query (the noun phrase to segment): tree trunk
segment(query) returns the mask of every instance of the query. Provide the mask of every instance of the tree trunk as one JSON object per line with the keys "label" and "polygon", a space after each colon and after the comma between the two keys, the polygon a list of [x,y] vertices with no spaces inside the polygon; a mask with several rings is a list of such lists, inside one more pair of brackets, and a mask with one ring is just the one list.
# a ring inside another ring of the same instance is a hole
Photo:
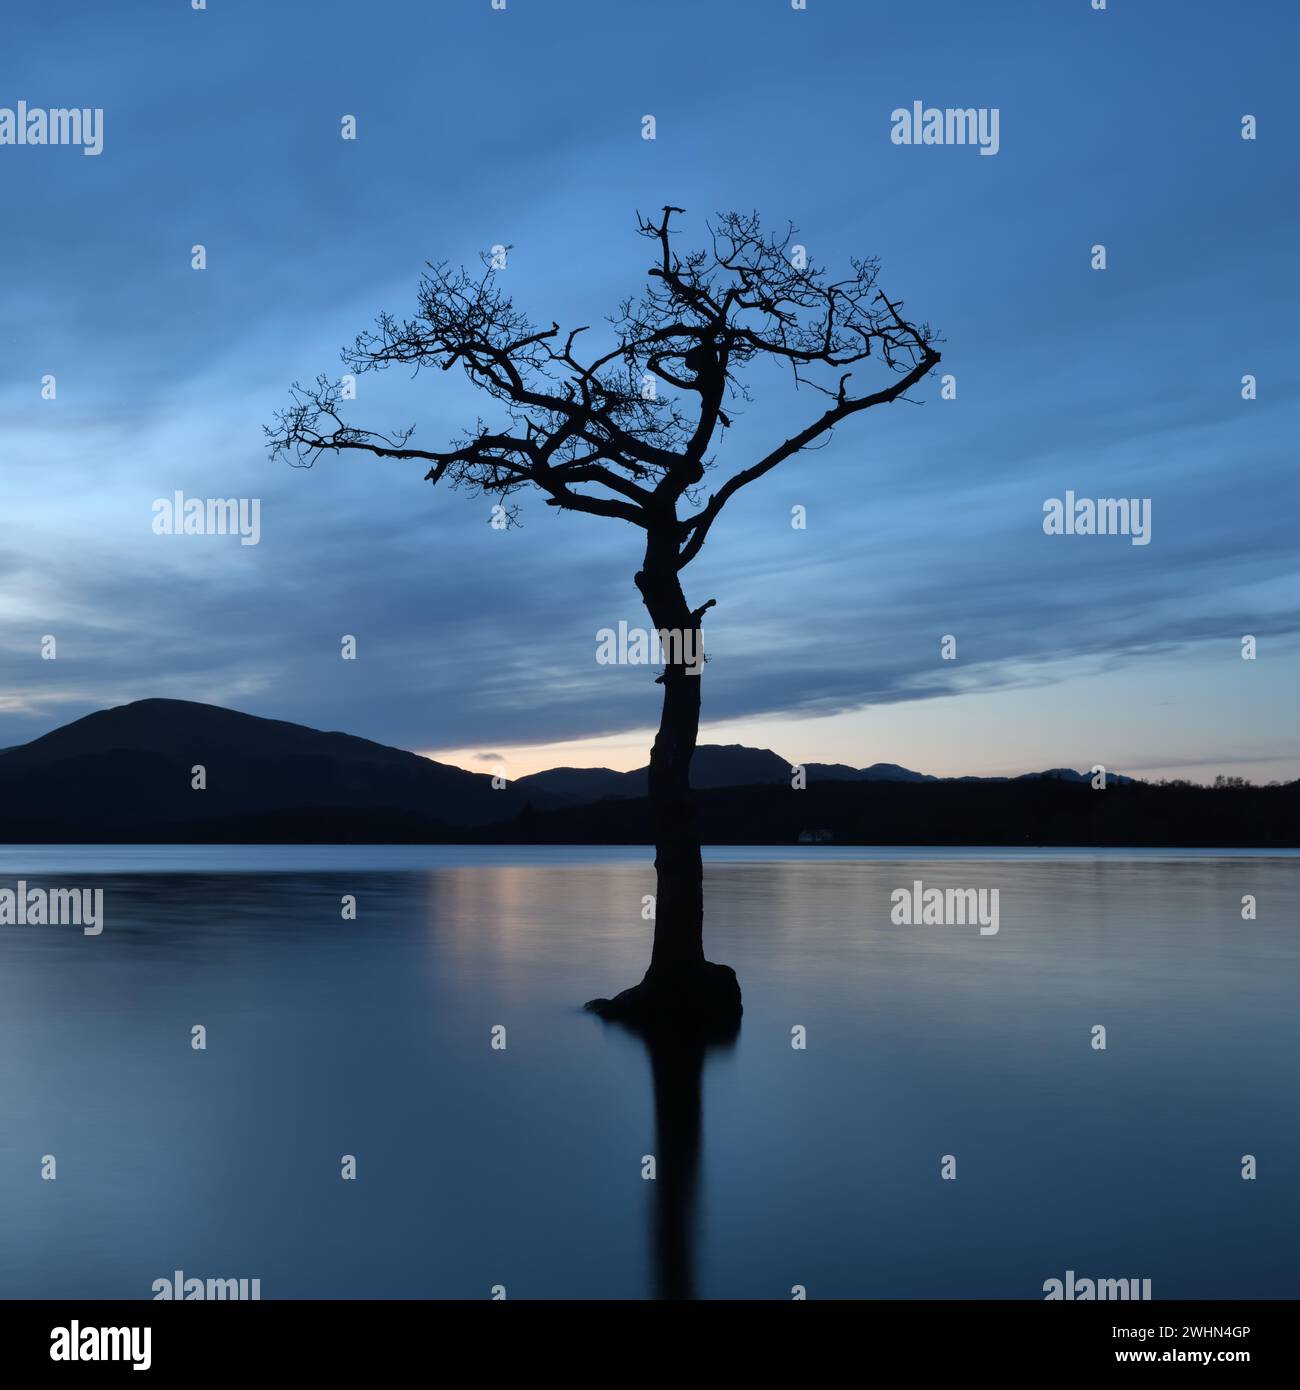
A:
{"label": "tree trunk", "polygon": [[590,1001],[587,1007],[604,1017],[618,1019],[644,1031],[670,1029],[715,1039],[734,1036],[742,1011],[739,985],[731,968],[706,962],[703,949],[703,868],[695,801],[690,784],[690,768],[698,733],[703,652],[699,610],[689,609],[678,579],[676,533],[650,531],[644,565],[634,578],[663,649],[663,697],[660,726],[651,754],[648,777],[656,856],[657,885],[654,938],[649,969],[641,983],[613,998]]}
{"label": "tree trunk", "polygon": [[646,565],[636,579],[654,628],[660,633],[664,663],[661,721],[650,758],[648,779],[656,853],[657,884],[654,939],[649,975],[654,978],[675,965],[703,963],[703,870],[695,799],[688,779],[698,733],[703,653],[699,619],[691,613],[682,591],[675,565],[655,567],[652,542],[648,547]]}

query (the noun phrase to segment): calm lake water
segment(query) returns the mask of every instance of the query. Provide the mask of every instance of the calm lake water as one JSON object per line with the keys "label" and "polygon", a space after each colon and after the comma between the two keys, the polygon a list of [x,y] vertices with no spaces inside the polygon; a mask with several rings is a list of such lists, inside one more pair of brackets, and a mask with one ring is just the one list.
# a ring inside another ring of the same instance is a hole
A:
{"label": "calm lake water", "polygon": [[[1049,1277],[1151,1278],[1154,1298],[1300,1297],[1300,1120],[1297,1105],[1300,855],[801,849],[706,852],[707,953],[739,971],[746,1013],[735,1044],[654,1066],[641,1039],[581,1011],[582,1001],[635,983],[648,961],[651,924],[641,919],[642,896],[655,891],[650,850],[634,849],[0,847],[0,887],[103,887],[106,929],[0,925],[0,1297],[147,1297],[159,1277],[260,1278],[263,1297],[488,1297],[498,1284],[512,1297],[764,1297],[960,1297],[1039,1298]],[[999,890],[999,928],[893,925],[891,893],[913,884]],[[342,1155],[356,1156],[356,1181],[340,1180]],[[341,919],[342,895],[356,895],[357,921]],[[1242,1155],[1256,1156],[1258,1179],[1242,1181]],[[1242,921],[1242,895],[1256,897],[1258,920]],[[641,1178],[644,1154],[660,1161],[655,1181]],[[57,1180],[41,1180],[43,1155],[56,1157]],[[943,1156],[956,1157],[956,1181],[940,1179]],[[206,1051],[191,1048],[192,1026],[207,1028]]]}

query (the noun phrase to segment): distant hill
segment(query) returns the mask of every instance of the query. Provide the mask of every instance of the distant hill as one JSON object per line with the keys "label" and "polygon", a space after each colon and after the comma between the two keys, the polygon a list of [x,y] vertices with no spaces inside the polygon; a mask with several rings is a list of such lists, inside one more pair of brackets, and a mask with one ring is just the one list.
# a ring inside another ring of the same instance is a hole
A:
{"label": "distant hill", "polygon": [[[742,745],[702,745],[698,746],[692,760],[691,785],[698,789],[717,787],[790,783],[790,763],[770,750],[749,748]],[[558,797],[567,802],[593,801],[606,797],[634,798],[648,795],[648,766],[624,773],[602,768],[592,769],[561,768],[528,775],[514,780],[513,787],[528,794],[538,791]]]}
{"label": "distant hill", "polygon": [[567,804],[587,803],[607,797],[635,796],[645,793],[631,787],[628,780],[631,774],[617,772],[607,768],[577,768],[561,767],[525,776],[515,780],[513,786],[529,795],[540,793]]}
{"label": "distant hill", "polygon": [[[518,813],[527,799],[513,790],[494,791],[489,775],[472,773],[347,734],[321,731],[195,702],[149,699],[90,715],[0,755],[0,838],[8,841],[191,838],[199,823],[218,831],[224,822],[252,819],[271,829],[277,814],[304,820],[325,812],[350,816],[351,838],[366,839],[367,818],[380,815],[390,827],[408,815],[422,822],[467,826]],[[206,771],[206,790],[193,790],[191,769],[200,764]]]}
{"label": "distant hill", "polygon": [[[739,745],[701,745],[696,749],[691,768],[691,785],[697,789],[765,785],[789,785],[792,777],[792,763],[770,750]],[[557,768],[518,778],[512,786],[529,794],[537,790],[565,804],[580,804],[608,797],[634,798],[648,795],[648,767],[623,773],[603,768]],[[892,764],[878,763],[860,770],[844,764],[809,763],[804,766],[808,782],[839,781],[935,781],[939,779]]]}
{"label": "distant hill", "polygon": [[[771,750],[750,748],[742,745],[704,745],[698,746],[691,767],[691,783],[695,789],[765,785],[790,785],[793,765]],[[580,804],[608,797],[633,798],[647,795],[647,767],[624,773],[604,768],[557,768],[521,777],[512,784],[518,790],[543,793],[564,804]],[[996,782],[1045,779],[1087,783],[1092,774],[1057,768],[1018,777],[943,779],[890,763],[876,763],[860,769],[844,764],[811,763],[804,764],[808,784],[831,782],[937,782],[941,781]],[[1133,778],[1108,772],[1107,781],[1117,785],[1130,784]]]}
{"label": "distant hill", "polygon": [[[24,745],[0,751],[0,842],[252,842],[388,843],[499,842],[645,843],[650,837],[646,770],[552,768],[494,789],[491,778],[356,737],[187,701],[148,699],[87,716]],[[807,787],[793,789],[789,761],[770,750],[734,745],[701,745],[692,764],[704,838],[715,843],[790,843],[804,837],[837,843],[1297,845],[1299,786],[1218,790],[1149,787],[1109,772],[1106,792],[1093,792],[1089,773],[1057,768],[1016,778],[942,779],[884,762],[858,769],[842,764],[806,764]],[[190,786],[195,765],[205,768],[206,789]]]}

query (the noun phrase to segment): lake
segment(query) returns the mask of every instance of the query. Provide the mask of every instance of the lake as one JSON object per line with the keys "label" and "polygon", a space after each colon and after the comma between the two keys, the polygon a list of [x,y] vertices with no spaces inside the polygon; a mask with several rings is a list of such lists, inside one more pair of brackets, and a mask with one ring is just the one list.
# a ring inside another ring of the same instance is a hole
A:
{"label": "lake", "polygon": [[[158,1278],[260,1278],[262,1297],[480,1298],[697,1296],[789,1299],[798,1284],[813,1298],[1039,1298],[1051,1277],[1150,1278],[1154,1299],[1300,1297],[1300,1122],[1297,1105],[1300,855],[1156,851],[855,850],[821,847],[706,850],[706,950],[739,972],[746,1012],[734,1043],[665,1059],[580,1006],[638,981],[651,947],[641,899],[655,891],[651,850],[634,848],[16,846],[0,848],[0,888],[103,888],[104,930],[94,937],[73,926],[0,925],[0,1296],[149,1298]],[[929,887],[998,891],[998,927],[895,924],[891,894]],[[1242,895],[1255,897],[1257,920],[1242,920]],[[1258,1177],[1242,1180],[1243,1155],[1254,1155]]]}

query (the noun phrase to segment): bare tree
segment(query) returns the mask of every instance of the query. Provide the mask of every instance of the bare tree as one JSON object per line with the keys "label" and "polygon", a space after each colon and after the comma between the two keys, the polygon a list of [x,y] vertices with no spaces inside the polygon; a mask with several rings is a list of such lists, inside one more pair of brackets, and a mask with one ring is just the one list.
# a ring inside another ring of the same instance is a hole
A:
{"label": "bare tree", "polygon": [[[655,829],[657,892],[651,966],[640,985],[590,1006],[603,1015],[631,1020],[739,1018],[741,996],[732,970],[704,961],[701,851],[689,774],[700,714],[700,667],[691,660],[710,601],[692,608],[683,594],[680,572],[698,554],[728,499],[859,412],[903,398],[941,360],[930,328],[910,322],[878,287],[875,259],[853,260],[851,274],[833,281],[792,245],[793,227],[780,236],[765,233],[756,214],[724,213],[710,228],[709,249],[679,252],[672,217],[683,210],[666,206],[658,222],[639,217],[638,231],[655,246],[648,286],[612,319],[613,343],[597,355],[579,354],[584,328],[538,327],[515,307],[488,258],[480,272],[431,265],[420,282],[416,317],[400,320],[384,313],[341,357],[354,374],[393,366],[461,368],[498,406],[497,414],[436,452],[412,446],[413,427],[388,436],[344,422],[342,387],[322,376],[309,388],[294,384],[291,403],[266,431],[273,453],[309,465],[324,451],[353,451],[429,464],[425,479],[497,498],[513,521],[512,495],[526,487],[540,488],[550,506],[623,520],[645,532],[644,558],[634,578],[655,629],[683,635],[665,653],[661,721],[650,759],[649,790]],[[744,370],[761,358],[788,368],[794,385],[817,399],[808,422],[704,495],[715,445],[731,424],[727,411],[747,396]],[[869,369],[877,377],[873,391],[855,390],[854,376]]]}

